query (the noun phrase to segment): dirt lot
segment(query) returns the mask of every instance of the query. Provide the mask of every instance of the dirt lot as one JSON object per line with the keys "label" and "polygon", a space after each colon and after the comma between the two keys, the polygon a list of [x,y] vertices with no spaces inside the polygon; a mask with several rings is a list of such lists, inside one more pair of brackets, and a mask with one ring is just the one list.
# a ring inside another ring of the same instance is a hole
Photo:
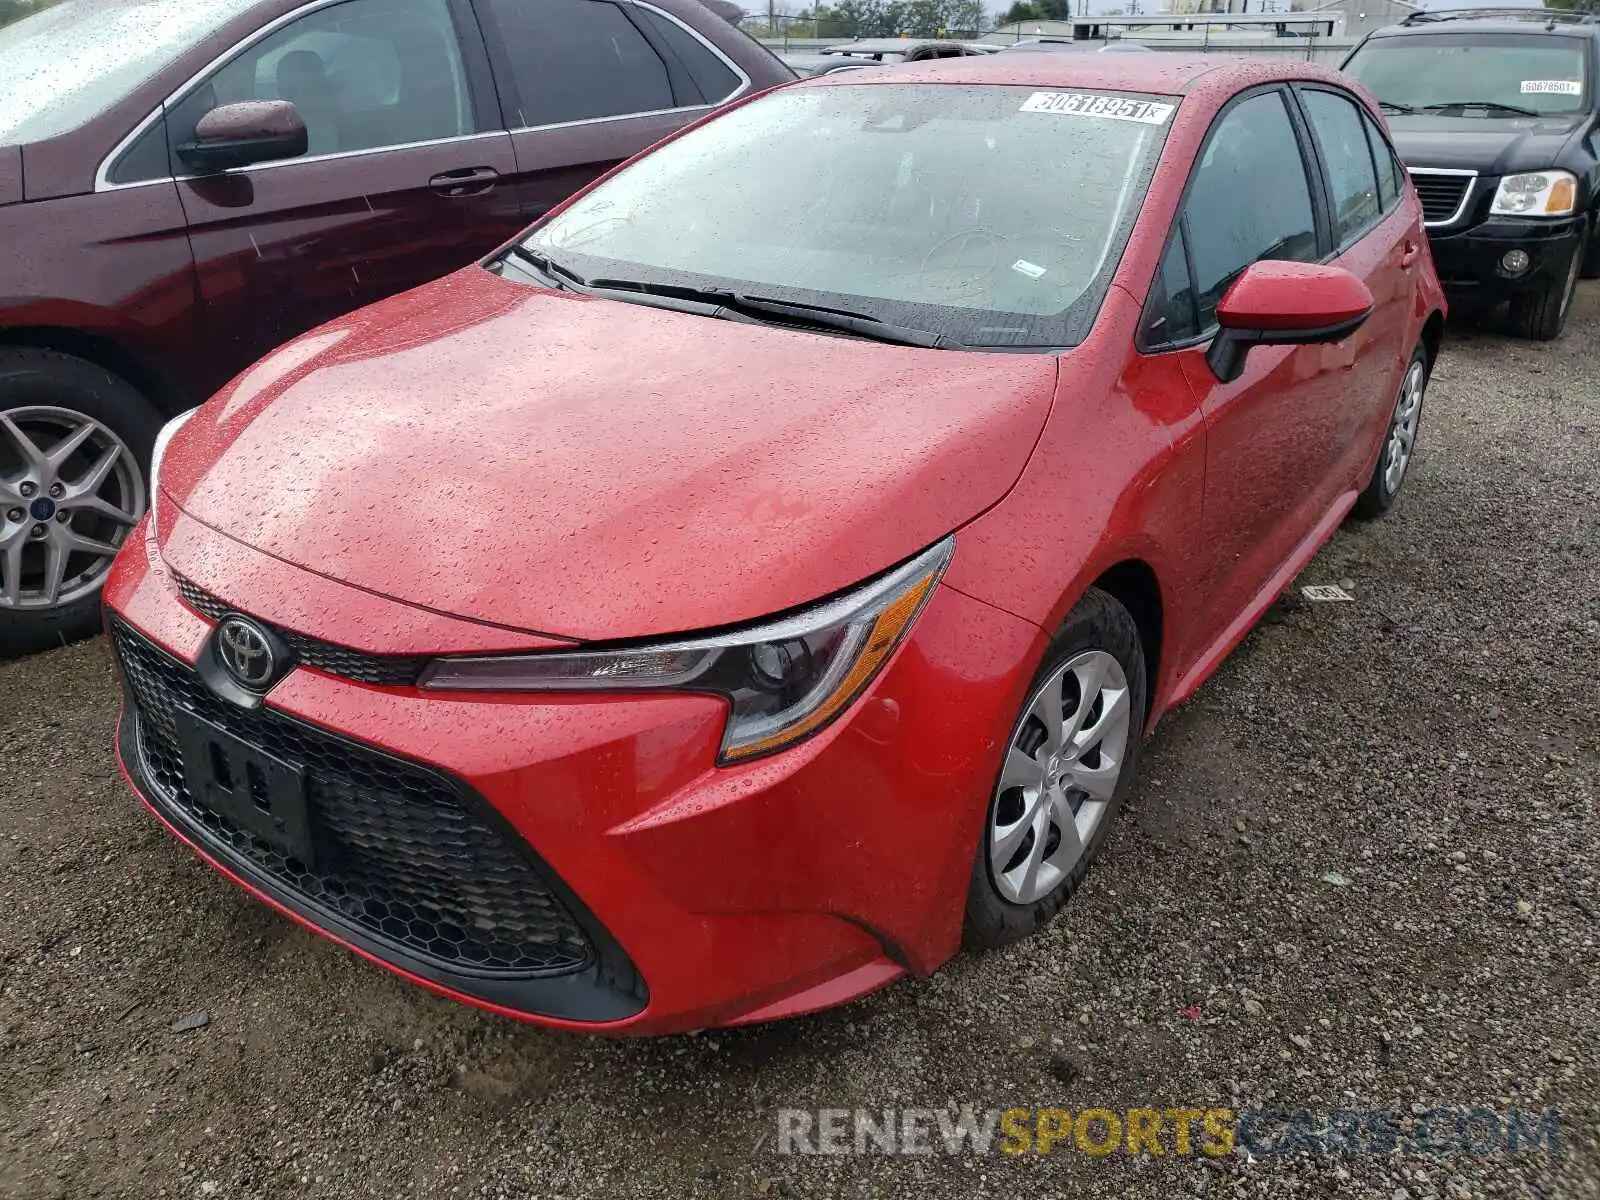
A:
{"label": "dirt lot", "polygon": [[[431,998],[278,919],[199,865],[124,794],[107,749],[116,703],[104,646],[90,643],[0,668],[0,1195],[15,1196],[933,1197],[1430,1196],[1600,1197],[1600,918],[1596,802],[1600,781],[1600,293],[1588,291],[1565,339],[1542,347],[1459,326],[1435,378],[1409,494],[1386,523],[1342,531],[1301,582],[1347,582],[1354,604],[1283,603],[1196,699],[1157,731],[1140,789],[1083,892],[1044,936],[1003,954],[958,960],[929,982],[906,983],[842,1011],[773,1027],[653,1042],[610,1042],[546,1034]],[[1388,1109],[1409,1118],[1431,1106],[1560,1111],[1559,1152],[1329,1157],[1086,1156],[784,1157],[775,1152],[778,1107],[940,1105]],[[172,1029],[203,1012],[202,1029]]]}

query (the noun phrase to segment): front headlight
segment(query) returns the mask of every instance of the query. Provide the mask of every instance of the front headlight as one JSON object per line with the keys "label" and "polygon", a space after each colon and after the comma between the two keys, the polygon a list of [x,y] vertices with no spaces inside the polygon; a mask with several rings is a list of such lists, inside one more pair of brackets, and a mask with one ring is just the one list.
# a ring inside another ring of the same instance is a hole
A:
{"label": "front headlight", "polygon": [[823,729],[860,695],[906,636],[951,558],[955,539],[948,538],[900,567],[844,595],[793,616],[720,635],[648,646],[493,657],[436,660],[425,672],[419,686],[434,690],[557,692],[698,691],[722,695],[731,705],[718,761],[724,764],[744,761],[785,748]]}
{"label": "front headlight", "polygon": [[1549,216],[1568,215],[1575,211],[1577,199],[1577,185],[1575,176],[1567,171],[1552,170],[1507,176],[1500,181],[1490,211],[1496,215]]}
{"label": "front headlight", "polygon": [[193,408],[181,413],[166,423],[158,433],[154,442],[151,457],[148,492],[151,517],[151,534],[159,537],[156,527],[158,506],[159,473],[168,447],[172,439],[199,409]]}

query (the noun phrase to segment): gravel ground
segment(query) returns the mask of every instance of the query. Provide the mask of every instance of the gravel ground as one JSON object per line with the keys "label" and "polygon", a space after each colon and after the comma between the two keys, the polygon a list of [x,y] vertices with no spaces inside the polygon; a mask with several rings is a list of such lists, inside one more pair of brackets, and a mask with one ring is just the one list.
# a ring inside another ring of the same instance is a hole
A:
{"label": "gravel ground", "polygon": [[[1354,604],[1282,603],[1201,694],[1157,731],[1140,788],[1082,893],[1042,936],[1002,954],[961,958],[929,981],[905,983],[841,1011],[770,1027],[647,1043],[548,1035],[429,997],[278,919],[199,865],[124,794],[107,748],[116,703],[104,646],[92,642],[0,668],[0,1195],[33,1196],[971,1197],[975,1196],[1600,1197],[1600,978],[1596,975],[1600,656],[1600,292],[1585,291],[1569,335],[1553,346],[1510,342],[1485,328],[1456,328],[1436,376],[1408,495],[1387,522],[1342,531],[1301,582],[1347,582]],[[1559,1153],[1253,1156],[1139,1155],[788,1157],[775,1153],[778,1107],[940,1105],[995,1107],[1389,1108],[1405,1119],[1431,1106],[1560,1111]]]}

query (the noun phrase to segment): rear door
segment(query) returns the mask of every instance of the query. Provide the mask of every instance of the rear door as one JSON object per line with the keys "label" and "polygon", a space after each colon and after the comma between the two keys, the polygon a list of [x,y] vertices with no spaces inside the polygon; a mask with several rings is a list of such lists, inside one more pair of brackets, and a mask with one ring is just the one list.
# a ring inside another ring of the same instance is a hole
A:
{"label": "rear door", "polygon": [[1325,184],[1335,251],[1331,261],[1365,281],[1376,302],[1372,317],[1348,341],[1347,386],[1324,434],[1329,438],[1331,476],[1347,489],[1363,487],[1377,441],[1390,418],[1393,401],[1412,352],[1417,272],[1422,269],[1423,229],[1403,211],[1400,171],[1388,143],[1363,105],[1342,89],[1305,85],[1295,89],[1310,130]]}
{"label": "rear door", "polygon": [[[341,313],[456,270],[512,235],[523,223],[514,186],[515,158],[495,102],[484,50],[469,8],[455,0],[341,0],[264,29],[168,110],[172,158],[198,272],[199,289],[212,336],[227,343],[233,360],[246,363],[300,332]],[[296,104],[309,130],[309,151],[302,157],[204,177],[188,176],[175,149],[191,138],[198,119],[216,105],[250,99],[285,99]]]}
{"label": "rear door", "polygon": [[740,68],[678,18],[648,4],[606,0],[475,0],[516,155],[517,190],[524,219],[533,221],[605,171],[749,87],[750,81]]}

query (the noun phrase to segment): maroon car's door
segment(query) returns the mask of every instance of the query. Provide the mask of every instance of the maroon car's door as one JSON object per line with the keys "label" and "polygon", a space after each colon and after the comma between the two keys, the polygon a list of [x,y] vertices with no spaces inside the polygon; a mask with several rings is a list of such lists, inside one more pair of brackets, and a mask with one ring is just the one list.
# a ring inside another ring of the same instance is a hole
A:
{"label": "maroon car's door", "polygon": [[686,24],[661,9],[627,0],[475,0],[516,155],[518,192],[524,218],[533,222],[594,178],[750,86],[746,74]]}
{"label": "maroon car's door", "polygon": [[[516,160],[489,91],[481,38],[458,33],[472,15],[448,0],[348,0],[309,12],[245,47],[173,108],[170,123],[179,192],[188,221],[203,306],[212,337],[229,341],[241,361],[248,361],[322,321],[461,267],[514,233],[523,222],[511,178]],[[303,157],[203,177],[185,176],[180,150],[200,116],[216,105],[248,99],[284,99],[295,103],[308,127],[309,149]]]}

